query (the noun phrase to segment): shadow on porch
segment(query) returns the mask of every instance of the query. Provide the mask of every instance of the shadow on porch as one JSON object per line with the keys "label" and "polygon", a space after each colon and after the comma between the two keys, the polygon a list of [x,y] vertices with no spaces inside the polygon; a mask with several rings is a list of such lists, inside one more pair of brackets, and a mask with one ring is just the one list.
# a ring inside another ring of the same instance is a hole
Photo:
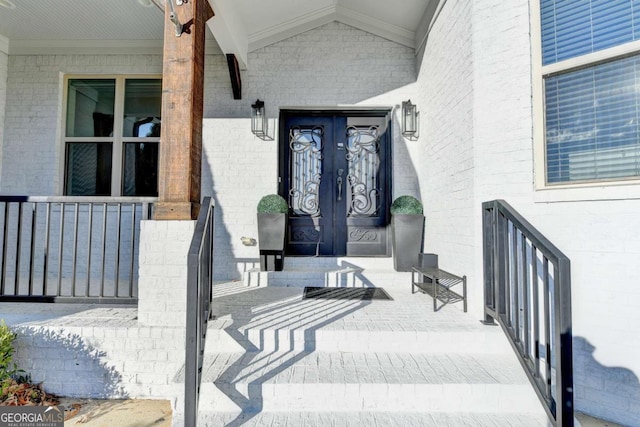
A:
{"label": "shadow on porch", "polygon": [[266,422],[281,425],[409,425],[436,426],[446,422],[479,425],[513,425],[536,426],[548,425],[546,416],[501,331],[497,328],[483,325],[456,305],[447,305],[434,314],[429,295],[411,293],[409,275],[405,283],[380,282],[393,299],[368,301],[303,299],[303,286],[246,287],[241,281],[214,285],[213,313],[216,317],[209,324],[200,403],[200,422],[204,425],[261,425]]}

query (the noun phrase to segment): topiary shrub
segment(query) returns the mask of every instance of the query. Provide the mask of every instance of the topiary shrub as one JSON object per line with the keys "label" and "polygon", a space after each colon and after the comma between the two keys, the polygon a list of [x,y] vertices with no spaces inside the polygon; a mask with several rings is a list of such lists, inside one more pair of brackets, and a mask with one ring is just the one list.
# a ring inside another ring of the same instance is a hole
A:
{"label": "topiary shrub", "polygon": [[257,213],[288,213],[288,204],[284,198],[276,194],[271,194],[263,197],[259,202],[257,206]]}
{"label": "topiary shrub", "polygon": [[403,195],[395,199],[390,208],[392,214],[417,215],[423,214],[423,208],[422,204],[419,200],[412,196],[407,195]]}

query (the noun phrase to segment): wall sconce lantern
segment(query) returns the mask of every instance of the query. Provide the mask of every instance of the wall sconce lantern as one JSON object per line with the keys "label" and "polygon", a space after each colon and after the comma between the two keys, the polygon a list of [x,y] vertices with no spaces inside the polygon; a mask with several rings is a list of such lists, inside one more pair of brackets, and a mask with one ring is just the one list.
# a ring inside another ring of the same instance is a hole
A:
{"label": "wall sconce lantern", "polygon": [[270,139],[267,133],[268,129],[268,123],[267,119],[265,115],[264,102],[258,99],[255,103],[251,105],[252,110],[251,123],[251,129],[252,133],[261,139],[265,140]]}
{"label": "wall sconce lantern", "polygon": [[406,138],[412,140],[418,140],[418,113],[416,107],[416,105],[412,104],[410,100],[402,102],[402,135]]}

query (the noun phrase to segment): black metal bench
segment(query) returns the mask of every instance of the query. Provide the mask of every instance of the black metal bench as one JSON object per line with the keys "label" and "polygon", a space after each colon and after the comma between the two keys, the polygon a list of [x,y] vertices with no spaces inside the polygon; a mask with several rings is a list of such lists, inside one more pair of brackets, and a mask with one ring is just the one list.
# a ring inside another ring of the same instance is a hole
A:
{"label": "black metal bench", "polygon": [[[437,301],[439,300],[445,304],[458,302],[462,301],[464,312],[467,312],[467,284],[466,275],[460,277],[438,268],[426,268],[413,266],[412,271],[412,295],[415,291],[416,287],[433,297],[433,309],[437,312]],[[451,288],[462,283],[462,294],[453,291]],[[424,280],[425,278],[429,281]]]}

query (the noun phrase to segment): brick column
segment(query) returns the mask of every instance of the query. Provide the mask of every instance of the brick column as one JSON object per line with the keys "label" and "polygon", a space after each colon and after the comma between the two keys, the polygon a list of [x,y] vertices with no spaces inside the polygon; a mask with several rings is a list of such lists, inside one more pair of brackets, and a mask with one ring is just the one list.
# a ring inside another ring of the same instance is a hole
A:
{"label": "brick column", "polygon": [[138,311],[138,320],[140,324],[150,326],[162,326],[177,327],[186,325],[187,256],[192,237],[195,229],[195,221],[157,221],[149,220],[141,222],[138,290],[139,294]]}

